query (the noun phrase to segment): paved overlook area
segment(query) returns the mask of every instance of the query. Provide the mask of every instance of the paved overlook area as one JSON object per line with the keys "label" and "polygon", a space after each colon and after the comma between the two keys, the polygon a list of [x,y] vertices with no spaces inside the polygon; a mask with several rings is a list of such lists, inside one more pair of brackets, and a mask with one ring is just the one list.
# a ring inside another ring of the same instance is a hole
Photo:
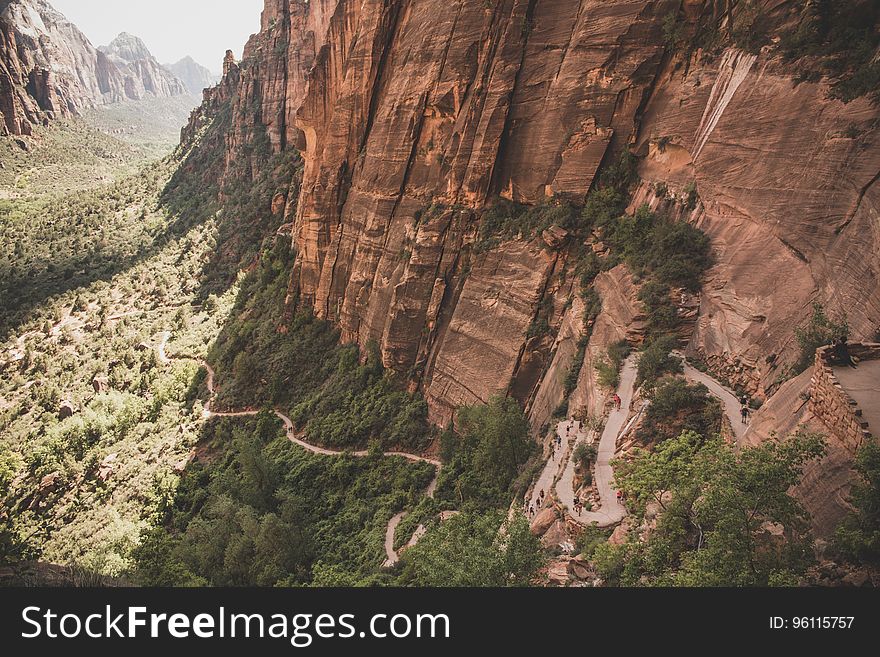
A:
{"label": "paved overlook area", "polygon": [[868,429],[874,436],[880,436],[880,360],[867,360],[860,363],[857,368],[843,367],[834,367],[833,371],[841,385],[857,404],[862,411],[864,420],[868,422]]}

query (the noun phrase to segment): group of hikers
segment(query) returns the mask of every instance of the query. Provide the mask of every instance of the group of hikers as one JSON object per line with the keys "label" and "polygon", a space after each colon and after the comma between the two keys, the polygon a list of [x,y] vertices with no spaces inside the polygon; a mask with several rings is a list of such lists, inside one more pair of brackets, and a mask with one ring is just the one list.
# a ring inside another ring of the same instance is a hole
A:
{"label": "group of hikers", "polygon": [[545,491],[541,489],[537,498],[536,504],[530,504],[528,508],[528,515],[530,519],[533,518],[543,505],[545,500]]}

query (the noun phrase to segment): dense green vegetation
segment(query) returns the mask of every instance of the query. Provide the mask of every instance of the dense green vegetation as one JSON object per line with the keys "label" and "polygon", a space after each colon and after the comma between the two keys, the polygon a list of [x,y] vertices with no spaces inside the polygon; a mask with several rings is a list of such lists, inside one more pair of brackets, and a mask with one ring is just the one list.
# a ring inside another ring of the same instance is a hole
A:
{"label": "dense green vegetation", "polygon": [[880,102],[880,62],[877,58],[877,51],[880,46],[880,0],[851,0],[845,3],[834,0],[801,0],[801,18],[796,27],[783,35],[779,46],[785,58],[797,64],[801,80],[815,81],[825,76],[832,78],[831,97],[847,102],[866,95],[874,102]]}
{"label": "dense green vegetation", "polygon": [[462,408],[458,416],[458,433],[448,429],[441,438],[441,449],[444,465],[437,492],[437,499],[455,508],[486,510],[506,507],[515,494],[523,491],[529,482],[518,478],[525,470],[525,466],[538,449],[530,436],[528,423],[517,403],[511,398],[496,397],[488,405]]}
{"label": "dense green vegetation", "polygon": [[[164,183],[175,165],[173,159],[150,165],[138,173],[106,186],[76,192],[64,197],[55,196],[22,200],[0,200],[0,242],[11,247],[0,254],[0,303],[5,309],[0,323],[0,337],[4,336],[49,297],[107,279],[158,253],[171,240],[184,234],[196,224],[164,212],[158,207],[157,191]],[[152,292],[161,296],[161,289],[154,288]]]}
{"label": "dense green vegetation", "polygon": [[[3,488],[1,517],[7,518],[5,534],[16,549],[2,552],[1,561],[36,557],[58,563],[73,563],[102,574],[121,575],[131,566],[130,555],[140,533],[176,486],[175,469],[198,439],[200,411],[192,385],[196,367],[185,362],[163,367],[150,347],[166,327],[184,331],[195,345],[214,340],[220,319],[232,300],[229,296],[219,298],[211,310],[193,307],[203,256],[211,246],[215,225],[212,220],[177,235],[171,228],[178,220],[155,207],[157,189],[147,190],[144,183],[116,184],[88,194],[127,215],[147,217],[143,222],[155,232],[155,247],[118,271],[108,259],[108,270],[45,299],[26,313],[10,314],[7,330],[15,330],[4,342],[0,399],[0,455],[16,476]],[[126,221],[101,220],[96,208],[93,221],[68,225],[68,239],[86,241],[103,228],[108,242],[120,252],[137,252],[143,235]],[[32,250],[41,248],[37,236],[21,232]],[[78,208],[83,194],[75,194],[70,206]],[[22,222],[41,220],[24,214]],[[161,185],[161,176],[146,179]],[[66,418],[65,401],[73,412]],[[22,282],[20,291],[32,289]]]}
{"label": "dense green vegetation", "polygon": [[[825,446],[817,436],[799,435],[782,442],[773,442],[738,452],[723,441],[687,431],[658,445],[653,452],[639,452],[631,462],[616,464],[616,483],[626,493],[629,509],[641,518],[650,505],[658,514],[657,524],[642,541],[635,530],[623,545],[600,544],[594,551],[594,559],[603,577],[609,584],[628,586],[754,586],[795,585],[800,581],[812,555],[808,540],[808,516],[802,507],[787,492],[799,480],[804,464],[822,454]],[[786,540],[779,540],[771,530],[780,526]]]}
{"label": "dense green vegetation", "polygon": [[671,439],[686,431],[710,438],[720,434],[721,430],[723,414],[720,402],[701,384],[691,385],[681,378],[669,378],[660,383],[654,391],[644,420],[636,434],[637,438],[644,444],[660,442]]}
{"label": "dense green vegetation", "polygon": [[207,425],[200,445],[217,455],[189,466],[173,501],[165,511],[165,524],[148,532],[136,552],[138,581],[150,585],[250,585],[265,586],[340,583],[379,583],[376,573],[384,558],[384,529],[393,514],[419,499],[435,473],[432,465],[385,457],[377,447],[368,458],[314,456],[291,444],[275,415],[267,412],[253,420],[225,419]]}
{"label": "dense green vegetation", "polygon": [[876,566],[880,565],[880,445],[875,441],[868,441],[860,448],[855,465],[859,477],[852,489],[850,500],[854,510],[838,528],[835,538],[835,546],[844,557],[861,564]]}
{"label": "dense green vegetation", "polygon": [[456,586],[504,587],[509,586],[529,586],[546,560],[539,540],[530,534],[527,520],[519,515],[512,521],[506,521],[503,512],[478,515],[466,513],[455,516],[434,529],[416,546],[406,553],[400,583],[413,586],[447,587]]}
{"label": "dense green vegetation", "polygon": [[[33,199],[39,197],[62,197],[74,192],[101,186],[132,175],[154,158],[151,151],[123,141],[105,133],[84,121],[71,119],[54,121],[47,127],[35,126],[31,137],[0,137],[0,199]],[[163,154],[171,151],[170,146]]]}

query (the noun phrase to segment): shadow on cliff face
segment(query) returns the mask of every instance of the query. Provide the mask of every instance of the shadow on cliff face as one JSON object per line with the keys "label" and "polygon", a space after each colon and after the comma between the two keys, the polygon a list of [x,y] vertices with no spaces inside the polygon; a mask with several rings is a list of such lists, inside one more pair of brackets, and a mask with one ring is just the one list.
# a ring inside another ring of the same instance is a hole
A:
{"label": "shadow on cliff face", "polygon": [[[220,294],[232,284],[239,270],[251,268],[257,260],[264,240],[274,236],[282,225],[289,199],[294,200],[298,197],[302,173],[302,159],[298,151],[292,148],[273,155],[268,135],[259,115],[259,109],[253,106],[233,108],[229,99],[216,108],[202,107],[208,118],[207,126],[196,133],[192,124],[186,131],[181,149],[189,149],[188,154],[165,187],[161,196],[161,205],[177,217],[217,217],[217,233],[212,255],[203,267],[198,296],[200,302],[212,293]],[[188,144],[186,135],[195,132]]]}

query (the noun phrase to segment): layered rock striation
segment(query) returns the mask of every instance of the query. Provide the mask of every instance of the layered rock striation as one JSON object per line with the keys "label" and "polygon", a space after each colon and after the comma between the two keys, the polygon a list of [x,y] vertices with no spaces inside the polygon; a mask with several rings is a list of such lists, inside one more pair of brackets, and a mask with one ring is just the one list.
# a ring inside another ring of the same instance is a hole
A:
{"label": "layered rock striation", "polygon": [[[845,310],[857,339],[869,338],[880,323],[877,108],[863,97],[847,104],[828,98],[829,81],[799,82],[772,44],[749,53],[731,41],[711,49],[669,50],[669,16],[679,12],[694,30],[708,17],[722,26],[746,9],[732,2],[692,0],[495,0],[483,3],[428,0],[266,0],[261,32],[250,40],[241,62],[230,61],[224,83],[206,95],[208,107],[226,98],[233,106],[227,147],[234,153],[264,129],[272,150],[300,149],[305,160],[301,195],[288,197],[286,213],[298,259],[290,282],[298,299],[340,327],[343,341],[378,344],[385,364],[426,394],[434,421],[446,424],[458,406],[487,400],[493,393],[512,394],[529,406],[539,395],[537,417],[546,417],[560,386],[544,376],[552,362],[557,379],[564,371],[556,333],[564,326],[565,360],[577,331],[569,302],[578,292],[567,242],[534,236],[483,248],[478,234],[482,213],[502,198],[531,205],[566,199],[579,203],[593,186],[598,170],[627,146],[641,157],[638,198],[698,225],[711,236],[716,263],[693,308],[688,307],[690,352],[760,397],[774,395],[797,354],[793,330],[817,299],[833,311]],[[619,272],[603,279],[604,318],[587,351],[587,365],[610,341],[638,331],[629,277]],[[758,2],[777,32],[790,3]],[[577,406],[596,407],[596,390],[576,389]],[[657,203],[655,190],[663,186],[679,203]],[[543,321],[549,327],[546,336],[532,330]]]}

